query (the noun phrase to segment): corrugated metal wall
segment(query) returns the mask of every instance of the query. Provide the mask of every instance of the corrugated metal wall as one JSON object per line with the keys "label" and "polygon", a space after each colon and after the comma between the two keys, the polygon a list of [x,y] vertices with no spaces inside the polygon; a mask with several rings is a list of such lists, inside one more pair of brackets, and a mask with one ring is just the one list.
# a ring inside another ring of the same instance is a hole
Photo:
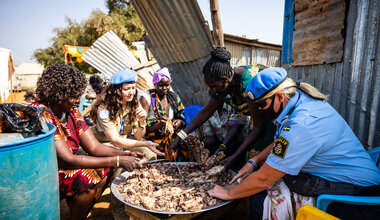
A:
{"label": "corrugated metal wall", "polygon": [[[134,66],[140,64],[140,62],[133,54],[129,49],[122,41],[113,31],[109,31],[96,40],[87,52],[83,55],[82,59],[98,70],[108,79],[115,73],[120,70],[126,69],[130,69]],[[137,88],[141,90],[146,90],[153,87],[152,80],[152,75],[155,70],[159,69],[159,65],[153,65],[153,66],[144,68],[137,71],[138,75]],[[141,49],[145,52],[144,45],[140,43],[139,45],[140,59],[146,61],[146,53],[142,53]]]}
{"label": "corrugated metal wall", "polygon": [[227,41],[225,41],[225,46],[227,50],[231,52],[232,57],[230,62],[233,67],[242,65],[257,64],[261,64],[272,67],[276,66],[280,66],[281,60],[281,50],[272,50],[270,49],[244,45],[244,44]]}
{"label": "corrugated metal wall", "polygon": [[234,66],[245,65],[250,64],[251,55],[250,51],[249,54],[244,54],[246,56],[243,56],[244,49],[246,46],[232,42],[225,41],[225,46],[227,50],[231,53],[231,58],[230,62],[231,66],[236,67]]}
{"label": "corrugated metal wall", "polygon": [[181,99],[185,105],[196,104],[204,105],[208,100],[208,91],[207,87],[203,82],[203,77],[201,71],[204,64],[207,61],[209,53],[212,49],[212,39],[209,27],[203,16],[198,4],[196,0],[188,0],[184,1],[180,0],[165,1],[153,0],[131,0],[132,4],[139,16],[146,30],[147,36],[143,38],[147,46],[151,51],[161,67],[168,67],[172,75],[172,86],[174,91],[178,93]]}
{"label": "corrugated metal wall", "polygon": [[188,0],[184,1],[180,0],[163,1],[157,0],[132,0],[131,2],[138,14],[145,28],[150,40],[152,46],[151,50],[160,63],[165,65],[182,62],[189,62],[207,56],[212,48],[212,40],[208,25],[203,16],[196,0]]}
{"label": "corrugated metal wall", "polygon": [[307,65],[339,62],[342,60],[343,48],[343,44],[344,40],[342,34],[342,30],[344,29],[345,7],[345,0],[327,0],[321,1],[299,0],[295,0],[294,11],[294,28],[292,49],[293,51],[292,57],[293,61],[292,65]]}
{"label": "corrugated metal wall", "polygon": [[346,34],[344,48],[343,61],[338,63],[306,66],[294,67],[287,64],[285,66],[288,70],[291,77],[296,80],[310,83],[319,89],[325,94],[329,95],[329,102],[342,116],[348,123],[358,137],[362,144],[369,148],[380,146],[380,61],[379,57],[380,47],[380,1],[376,0],[359,0],[357,1],[351,0],[348,6],[348,13],[346,16]]}
{"label": "corrugated metal wall", "polygon": [[252,62],[256,64],[262,64],[271,67],[276,67],[280,66],[281,56],[281,51],[266,49],[254,47],[253,52],[253,60]]}

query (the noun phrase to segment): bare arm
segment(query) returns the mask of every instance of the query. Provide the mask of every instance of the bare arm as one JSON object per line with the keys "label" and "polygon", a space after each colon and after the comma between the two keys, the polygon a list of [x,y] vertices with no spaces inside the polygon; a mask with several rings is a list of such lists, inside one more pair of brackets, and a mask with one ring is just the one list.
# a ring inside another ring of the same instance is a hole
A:
{"label": "bare arm", "polygon": [[146,130],[146,121],[147,113],[140,105],[136,110],[136,117],[139,122],[139,125],[143,125],[141,128],[140,126],[133,130],[134,134],[134,137],[138,140],[142,140],[140,139],[144,138]]}
{"label": "bare arm", "polygon": [[140,141],[132,139],[124,138],[121,137],[118,132],[114,129],[112,130],[106,131],[104,132],[108,139],[111,143],[113,145],[120,148],[125,148],[142,147],[146,147],[148,148],[155,153],[160,156],[164,156],[164,153],[163,153],[156,149],[156,146],[160,145],[151,141],[147,141],[141,140]]}
{"label": "bare arm", "polygon": [[226,167],[230,166],[236,158],[237,158],[247,150],[262,134],[264,130],[263,126],[265,125],[262,121],[262,120],[257,111],[256,107],[251,101],[246,98],[254,123],[253,125],[253,129],[249,134],[244,141],[239,147],[237,151],[226,160]]}
{"label": "bare arm", "polygon": [[[255,168],[252,164],[247,162],[238,172],[232,179],[230,182],[230,184],[234,183],[238,178],[244,179],[248,176],[253,172]],[[265,149],[258,154],[252,157],[253,160],[258,164],[263,164],[273,148],[274,141],[272,143],[268,145]]]}
{"label": "bare arm", "polygon": [[259,165],[264,163],[271,152],[273,148],[274,142],[273,142],[269,144],[266,148],[256,155],[251,158]]}
{"label": "bare arm", "polygon": [[221,101],[215,100],[211,98],[210,98],[208,102],[193,119],[190,123],[189,125],[184,128],[184,131],[188,134],[200,127],[205,121],[207,121],[218,108],[223,105],[223,102]]}
{"label": "bare arm", "polygon": [[230,126],[228,129],[227,134],[225,138],[222,142],[222,143],[226,145],[224,146],[230,147],[231,142],[232,144],[233,139],[237,137],[242,129],[243,126],[241,125],[237,125],[239,126]]}
{"label": "bare arm", "polygon": [[87,131],[80,136],[80,140],[82,148],[88,153],[93,156],[100,157],[114,156],[118,155],[120,156],[124,155],[128,156],[131,154],[128,152],[124,152],[120,150],[107,146],[99,142],[93,134],[89,128]]}
{"label": "bare arm", "polygon": [[227,189],[221,186],[217,185],[211,190],[207,191],[210,195],[224,200],[229,200],[233,199],[242,198],[254,195],[261,191],[266,189],[273,184],[278,180],[283,177],[286,173],[277,170],[271,167],[265,163],[259,170],[255,172],[250,175],[244,180],[239,184],[235,186],[230,189]]}
{"label": "bare arm", "polygon": [[[199,127],[212,116],[212,115],[219,107],[223,105],[223,101],[218,101],[211,98],[210,98],[208,102],[201,110],[193,119],[188,126],[186,126],[183,130],[188,134],[190,133]],[[168,148],[168,152],[171,154],[172,152],[177,146],[180,142],[181,138],[177,136],[175,139]]]}
{"label": "bare arm", "polygon": [[[115,150],[99,143],[92,134],[90,130],[88,130],[79,138],[85,142],[82,143],[85,150],[89,150],[88,154],[89,153],[103,154],[109,156],[103,157],[90,156],[82,155],[73,155],[68,145],[63,139],[55,141],[56,150],[58,162],[59,169],[69,169],[92,168],[100,168],[116,166],[117,162],[116,156],[120,156],[120,165],[128,170],[132,170],[137,167],[141,167],[142,166],[138,163],[139,159],[137,157],[127,156],[131,154],[117,150]],[[141,158],[142,158],[142,154],[138,154]]]}

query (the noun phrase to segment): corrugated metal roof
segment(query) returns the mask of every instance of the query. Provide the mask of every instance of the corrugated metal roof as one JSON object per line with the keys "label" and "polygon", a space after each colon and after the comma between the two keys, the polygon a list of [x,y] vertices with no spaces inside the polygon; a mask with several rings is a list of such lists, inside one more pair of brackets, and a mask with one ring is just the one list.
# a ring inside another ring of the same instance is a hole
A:
{"label": "corrugated metal roof", "polygon": [[261,64],[265,65],[269,67],[280,66],[281,56],[281,50],[274,50],[263,47],[249,46],[245,44],[234,42],[232,42],[225,40],[225,45],[227,50],[231,52],[231,60],[230,62],[232,67],[244,65],[255,64]]}
{"label": "corrugated metal roof", "polygon": [[[379,46],[380,44],[380,23],[380,1],[376,0],[364,0],[359,3],[355,1],[350,1],[349,9],[347,17],[346,34],[343,61],[331,64],[314,65],[304,66],[286,66],[291,77],[296,80],[310,83],[329,96],[329,102],[341,115],[347,122],[353,130],[363,145],[369,148],[380,146],[380,54]],[[330,18],[327,22],[335,19]]]}
{"label": "corrugated metal roof", "polygon": [[256,39],[250,39],[245,37],[241,37],[229,34],[224,33],[224,40],[228,42],[232,42],[243,45],[249,46],[253,46],[259,48],[264,48],[268,49],[281,51],[282,50],[282,46],[281,45],[263,42]]}
{"label": "corrugated metal roof", "polygon": [[[132,69],[132,67],[141,64],[140,62],[129,49],[122,41],[113,31],[109,31],[94,42],[94,43],[87,52],[83,55],[82,59],[98,70],[108,79],[115,73],[120,70],[127,69]],[[152,87],[152,75],[155,70],[159,69],[159,65],[153,65],[153,66],[139,70],[137,72],[139,77],[137,83],[137,87],[142,90],[145,90]],[[140,43],[138,45],[139,55],[145,55],[141,51],[144,46]],[[147,60],[147,57],[142,57],[141,60]]]}
{"label": "corrugated metal roof", "polygon": [[182,62],[188,62],[208,56],[212,46],[212,39],[208,25],[203,16],[196,0],[188,0],[184,1],[180,0],[165,1],[153,0],[131,0],[132,4],[139,16],[146,30],[150,44],[150,49],[161,66],[166,66],[170,64]]}
{"label": "corrugated metal roof", "polygon": [[208,88],[203,82],[202,68],[209,57],[209,54],[212,49],[212,39],[209,27],[203,16],[196,0],[188,0],[184,1],[178,0],[167,1],[151,0],[130,0],[144,26],[147,34],[143,39],[161,67],[167,66],[172,76],[172,87],[174,91],[178,93],[184,105],[197,104],[203,105],[207,103],[208,99]]}
{"label": "corrugated metal roof", "polygon": [[294,12],[295,14],[294,25],[293,42],[292,46],[293,52],[292,56],[293,60],[292,65],[308,65],[338,62],[342,60],[344,40],[342,34],[342,30],[344,29],[345,7],[345,0],[327,0],[321,1],[299,0],[295,0]]}
{"label": "corrugated metal roof", "polygon": [[[152,52],[160,65],[168,67],[173,79],[172,87],[179,95],[185,105],[194,104],[205,105],[209,99],[207,87],[203,81],[202,69],[205,63],[209,58],[210,51],[213,49],[211,33],[209,27],[202,14],[196,0],[188,0],[184,1],[176,0],[171,1],[147,0],[130,0],[146,30],[147,34],[144,38],[146,45]],[[258,49],[253,58],[265,63],[265,65],[279,65],[281,46],[226,34],[224,34],[226,43],[232,47],[226,47],[232,54],[231,66],[250,64],[252,46],[254,50]]]}

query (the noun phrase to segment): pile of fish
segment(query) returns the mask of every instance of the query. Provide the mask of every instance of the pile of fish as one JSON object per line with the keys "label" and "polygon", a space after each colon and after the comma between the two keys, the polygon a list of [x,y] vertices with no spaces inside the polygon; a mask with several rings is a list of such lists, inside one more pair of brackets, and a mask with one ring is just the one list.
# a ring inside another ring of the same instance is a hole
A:
{"label": "pile of fish", "polygon": [[200,167],[194,164],[178,165],[181,172],[186,178],[181,177],[174,164],[164,163],[160,164],[147,164],[145,168],[137,170],[122,183],[118,187],[120,193],[127,203],[134,205],[143,207],[149,210],[168,212],[192,212],[211,207],[224,202],[222,200],[209,196],[207,192],[216,184],[223,185],[227,185],[232,176],[231,172],[224,172],[214,176],[210,173],[203,172]]}
{"label": "pile of fish", "polygon": [[119,191],[127,203],[145,208],[150,210],[166,212],[192,212],[211,207],[224,202],[222,200],[209,196],[207,191],[213,188],[215,184],[226,186],[232,177],[232,171],[224,171],[224,167],[220,162],[225,156],[222,150],[214,155],[209,155],[209,150],[205,148],[196,135],[190,134],[186,142],[189,150],[190,160],[198,162],[191,164],[177,164],[171,163],[153,164],[146,164],[144,168],[133,172],[126,180],[118,186]]}

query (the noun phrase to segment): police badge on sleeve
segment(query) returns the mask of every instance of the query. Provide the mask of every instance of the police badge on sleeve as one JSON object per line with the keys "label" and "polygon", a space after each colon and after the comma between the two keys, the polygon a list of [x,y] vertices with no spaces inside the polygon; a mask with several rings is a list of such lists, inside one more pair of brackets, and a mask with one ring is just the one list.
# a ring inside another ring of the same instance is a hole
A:
{"label": "police badge on sleeve", "polygon": [[289,145],[289,143],[286,139],[282,137],[278,137],[275,142],[272,152],[274,155],[283,159],[286,153],[287,149]]}

